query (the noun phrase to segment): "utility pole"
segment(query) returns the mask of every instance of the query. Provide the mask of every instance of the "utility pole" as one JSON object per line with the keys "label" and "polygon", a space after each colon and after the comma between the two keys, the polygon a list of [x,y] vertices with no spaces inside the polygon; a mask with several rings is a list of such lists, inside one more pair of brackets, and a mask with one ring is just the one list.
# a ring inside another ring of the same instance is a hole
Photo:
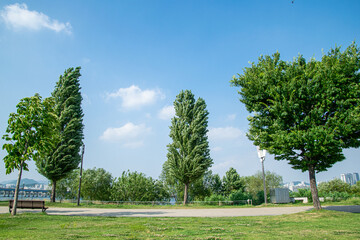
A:
{"label": "utility pole", "polygon": [[80,204],[80,200],[81,186],[82,175],[83,161],[85,146],[85,144],[83,144],[82,149],[81,163],[80,172],[79,184],[78,193],[77,206],[81,205]]}

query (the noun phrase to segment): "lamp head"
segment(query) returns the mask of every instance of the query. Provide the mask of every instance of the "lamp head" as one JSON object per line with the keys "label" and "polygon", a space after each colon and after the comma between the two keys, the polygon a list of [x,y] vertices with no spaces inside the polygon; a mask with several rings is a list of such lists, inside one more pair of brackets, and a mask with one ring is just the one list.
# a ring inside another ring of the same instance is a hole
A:
{"label": "lamp head", "polygon": [[266,154],[266,150],[264,149],[260,149],[259,145],[258,147],[257,145],[257,150],[258,156],[260,159],[260,160],[264,159]]}

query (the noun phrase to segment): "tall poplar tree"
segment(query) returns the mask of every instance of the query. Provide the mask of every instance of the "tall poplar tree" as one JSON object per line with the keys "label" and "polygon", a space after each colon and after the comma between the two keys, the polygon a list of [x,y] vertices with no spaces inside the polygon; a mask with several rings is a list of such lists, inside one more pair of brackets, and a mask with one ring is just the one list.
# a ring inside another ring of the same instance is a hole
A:
{"label": "tall poplar tree", "polygon": [[181,91],[174,103],[175,115],[172,119],[172,124],[170,127],[170,136],[173,142],[166,147],[168,147],[167,162],[169,174],[185,185],[184,194],[184,199],[183,203],[187,204],[189,184],[203,176],[203,175],[213,163],[212,159],[210,157],[210,153],[207,134],[208,118],[208,114],[205,101],[200,97],[196,102],[194,96],[189,89],[185,91]]}
{"label": "tall poplar tree", "polygon": [[81,106],[82,96],[81,97],[79,78],[81,76],[80,71],[80,67],[74,68],[69,68],[60,77],[52,94],[55,102],[55,113],[57,117],[57,120],[54,127],[56,130],[52,138],[53,148],[47,155],[37,160],[38,171],[52,182],[52,188],[51,201],[55,203],[56,193],[56,182],[61,179],[67,176],[73,169],[77,168],[81,160],[80,151],[80,147],[82,146],[83,132],[83,114]]}
{"label": "tall poplar tree", "polygon": [[245,68],[243,74],[233,78],[232,82],[233,86],[240,86],[240,101],[244,103],[248,111],[254,114],[249,117],[250,127],[248,136],[255,144],[275,155],[275,160],[286,160],[296,169],[309,172],[309,177],[313,202],[315,209],[321,209],[316,183],[316,173],[325,171],[337,162],[345,159],[342,148],[360,147],[360,50],[354,43],[342,52],[337,48],[333,49],[319,61],[312,59],[307,63],[301,55],[292,62],[287,62],[280,60],[280,54],[276,53],[272,56],[261,56],[257,64],[253,63],[250,68]]}

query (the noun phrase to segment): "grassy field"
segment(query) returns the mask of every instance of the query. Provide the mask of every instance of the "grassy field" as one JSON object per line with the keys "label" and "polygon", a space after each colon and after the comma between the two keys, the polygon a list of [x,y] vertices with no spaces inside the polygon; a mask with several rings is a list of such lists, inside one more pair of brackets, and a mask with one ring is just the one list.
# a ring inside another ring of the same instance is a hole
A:
{"label": "grassy field", "polygon": [[8,214],[0,214],[0,239],[115,239],[360,239],[360,214],[339,212],[322,210],[323,211],[310,211],[296,214],[279,216],[215,218],[131,218],[61,216],[52,216],[41,213],[24,213],[13,217]]}

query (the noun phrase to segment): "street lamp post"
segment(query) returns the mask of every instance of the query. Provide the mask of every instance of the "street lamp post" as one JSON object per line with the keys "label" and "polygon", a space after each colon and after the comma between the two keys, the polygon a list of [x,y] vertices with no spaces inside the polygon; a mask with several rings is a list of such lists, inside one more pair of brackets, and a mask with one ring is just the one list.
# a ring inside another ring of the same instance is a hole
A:
{"label": "street lamp post", "polygon": [[83,165],[83,160],[85,148],[85,144],[83,144],[82,149],[81,163],[80,172],[79,184],[78,193],[77,206],[80,206],[80,202],[81,188],[82,173]]}
{"label": "street lamp post", "polygon": [[265,204],[267,204],[267,200],[266,185],[265,178],[264,163],[266,152],[266,150],[264,149],[260,149],[258,145],[257,147],[257,151],[259,159],[260,157],[260,161],[262,164],[262,168],[263,182],[264,194],[264,198]]}

